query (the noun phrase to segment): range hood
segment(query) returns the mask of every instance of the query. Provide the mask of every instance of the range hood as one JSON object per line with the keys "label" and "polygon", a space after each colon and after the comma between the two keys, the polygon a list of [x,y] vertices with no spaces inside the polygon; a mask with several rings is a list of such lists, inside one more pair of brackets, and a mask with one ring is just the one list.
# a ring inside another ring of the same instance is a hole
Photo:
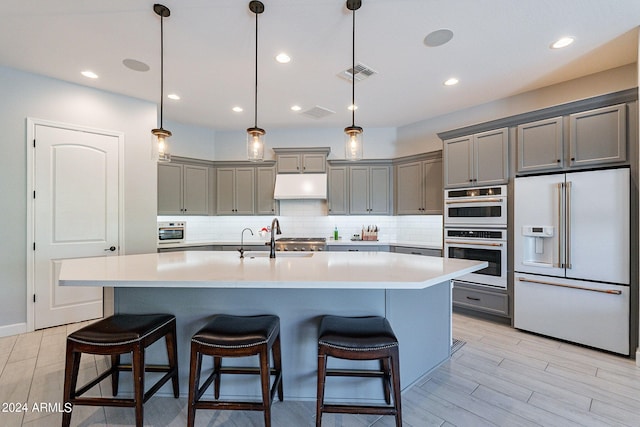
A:
{"label": "range hood", "polygon": [[327,199],[327,174],[308,173],[310,174],[280,174],[276,175],[274,195],[274,199]]}

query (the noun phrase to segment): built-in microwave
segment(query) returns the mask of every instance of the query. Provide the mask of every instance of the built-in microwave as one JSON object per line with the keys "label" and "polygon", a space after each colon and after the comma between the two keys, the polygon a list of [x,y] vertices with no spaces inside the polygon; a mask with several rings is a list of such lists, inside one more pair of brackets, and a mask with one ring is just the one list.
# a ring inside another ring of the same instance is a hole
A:
{"label": "built-in microwave", "polygon": [[186,222],[180,221],[158,221],[158,244],[175,243],[182,243],[185,241],[186,233]]}
{"label": "built-in microwave", "polygon": [[484,187],[477,187],[462,189],[451,189],[445,190],[445,200],[444,227],[456,227],[460,226],[469,227],[495,227],[506,228],[507,224],[507,188],[505,184],[500,186]]}

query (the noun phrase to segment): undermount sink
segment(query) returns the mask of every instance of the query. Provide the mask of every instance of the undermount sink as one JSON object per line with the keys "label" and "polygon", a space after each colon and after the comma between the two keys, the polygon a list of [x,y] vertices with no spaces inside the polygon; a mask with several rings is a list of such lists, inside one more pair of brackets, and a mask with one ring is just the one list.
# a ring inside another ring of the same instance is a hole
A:
{"label": "undermount sink", "polygon": [[[313,252],[276,252],[276,258],[307,258],[313,256]],[[270,253],[267,251],[251,251],[244,254],[245,258],[269,257]]]}

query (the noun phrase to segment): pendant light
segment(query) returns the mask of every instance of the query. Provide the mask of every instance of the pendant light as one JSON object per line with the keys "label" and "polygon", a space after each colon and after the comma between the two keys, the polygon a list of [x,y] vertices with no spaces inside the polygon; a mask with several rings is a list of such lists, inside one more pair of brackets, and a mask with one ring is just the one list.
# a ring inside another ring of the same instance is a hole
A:
{"label": "pendant light", "polygon": [[257,122],[257,113],[258,109],[257,102],[258,80],[258,15],[264,12],[264,5],[261,1],[253,0],[249,2],[249,10],[255,14],[255,64],[254,109],[254,126],[247,129],[247,152],[248,160],[253,161],[262,161],[264,157],[265,130],[258,127]]}
{"label": "pendant light", "polygon": [[155,129],[152,129],[151,133],[155,136],[158,149],[158,162],[169,162],[171,159],[167,144],[166,139],[172,135],[171,132],[163,128],[163,122],[164,82],[164,58],[163,25],[163,19],[170,16],[170,11],[166,6],[159,4],[154,4],[153,9],[156,14],[160,17],[161,39],[161,79],[160,102],[160,119],[159,128]]}
{"label": "pendant light", "polygon": [[345,159],[354,161],[363,159],[363,145],[362,138],[363,128],[355,125],[355,112],[356,108],[355,101],[355,11],[361,7],[361,0],[346,0],[346,7],[352,11],[352,66],[351,70],[352,76],[352,101],[351,106],[352,120],[352,124],[344,129],[346,135],[345,154]]}

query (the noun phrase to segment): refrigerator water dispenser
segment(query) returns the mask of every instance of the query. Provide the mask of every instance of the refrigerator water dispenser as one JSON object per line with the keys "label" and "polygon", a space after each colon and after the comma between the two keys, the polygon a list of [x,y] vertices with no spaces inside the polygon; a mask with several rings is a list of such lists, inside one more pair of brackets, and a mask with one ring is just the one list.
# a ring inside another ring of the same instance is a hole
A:
{"label": "refrigerator water dispenser", "polygon": [[554,235],[554,226],[522,226],[523,257],[522,264],[543,267],[554,267],[552,239]]}

